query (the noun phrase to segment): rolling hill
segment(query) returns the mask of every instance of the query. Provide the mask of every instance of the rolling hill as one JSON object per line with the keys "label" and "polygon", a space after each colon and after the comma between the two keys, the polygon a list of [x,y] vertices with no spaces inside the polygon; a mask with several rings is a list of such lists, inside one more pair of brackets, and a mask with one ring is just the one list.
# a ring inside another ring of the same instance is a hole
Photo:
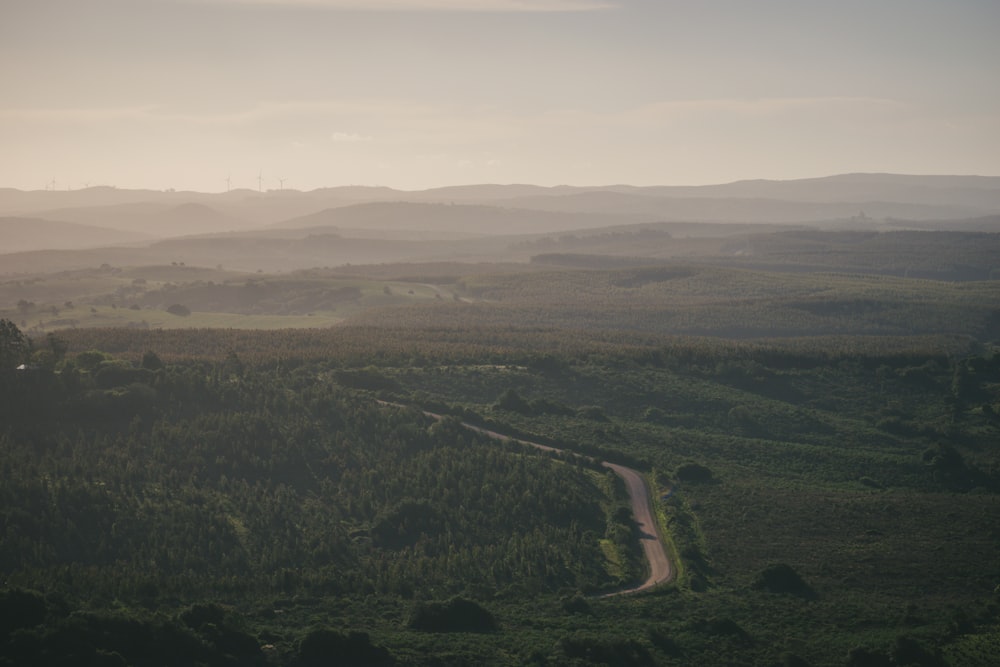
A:
{"label": "rolling hill", "polygon": [[144,234],[82,224],[40,218],[4,217],[0,219],[0,252],[11,253],[48,249],[79,249],[139,242],[150,238]]}
{"label": "rolling hill", "polygon": [[323,210],[311,215],[291,219],[272,226],[283,228],[303,228],[325,226],[371,229],[418,230],[458,232],[485,235],[505,235],[531,233],[546,233],[593,227],[599,227],[636,221],[629,215],[619,215],[613,212],[592,213],[584,211],[546,211],[466,204],[458,205],[399,201],[395,202],[376,202]]}

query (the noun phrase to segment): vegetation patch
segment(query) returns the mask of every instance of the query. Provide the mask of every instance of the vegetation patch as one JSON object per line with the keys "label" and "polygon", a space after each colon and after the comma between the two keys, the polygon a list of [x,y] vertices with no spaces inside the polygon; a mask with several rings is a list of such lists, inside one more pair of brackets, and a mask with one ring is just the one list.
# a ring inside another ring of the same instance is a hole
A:
{"label": "vegetation patch", "polygon": [[424,632],[441,633],[459,632],[480,633],[489,633],[497,631],[498,625],[493,614],[474,601],[457,597],[444,602],[429,602],[419,603],[414,609],[406,625],[412,629]]}

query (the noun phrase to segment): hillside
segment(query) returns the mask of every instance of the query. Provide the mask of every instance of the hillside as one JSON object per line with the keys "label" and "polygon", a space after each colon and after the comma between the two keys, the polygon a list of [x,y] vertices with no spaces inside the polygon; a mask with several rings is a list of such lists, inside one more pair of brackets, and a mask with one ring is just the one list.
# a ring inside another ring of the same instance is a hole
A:
{"label": "hillside", "polygon": [[[103,186],[71,191],[23,191],[0,188],[0,216],[45,217],[102,226],[118,226],[120,222],[99,222],[96,214],[117,221],[116,211],[162,211],[188,204],[200,204],[251,226],[279,223],[334,208],[367,203],[392,203],[456,204],[530,209],[538,211],[622,216],[636,222],[689,220],[799,222],[852,218],[862,212],[869,217],[925,220],[981,217],[1000,213],[1000,178],[967,176],[927,176],[884,174],[846,174],[828,177],[783,181],[756,180],[704,186],[592,186],[468,185],[408,192],[381,187],[344,186],[304,192],[289,189],[258,192],[244,189],[219,193],[125,190]],[[85,209],[106,209],[90,213]]]}
{"label": "hillside", "polygon": [[0,221],[0,253],[14,253],[50,249],[80,249],[140,242],[151,238],[145,234],[83,224],[39,218],[3,217]]}
{"label": "hillside", "polygon": [[189,202],[174,205],[144,201],[140,202],[113,205],[55,209],[41,214],[57,219],[99,226],[156,238],[170,237],[204,233],[232,231],[254,227],[251,223],[223,213],[205,204]]}
{"label": "hillside", "polygon": [[310,215],[288,220],[272,226],[283,228],[306,228],[316,226],[329,226],[366,229],[447,231],[481,235],[504,236],[516,234],[557,232],[592,227],[599,227],[631,221],[631,216],[606,213],[544,211],[491,206],[418,203],[401,201],[360,204],[321,211]]}
{"label": "hillside", "polygon": [[988,208],[968,204],[926,203],[880,199],[859,199],[831,202],[821,199],[805,199],[801,200],[723,196],[657,196],[645,193],[629,194],[607,190],[563,195],[507,199],[502,202],[510,206],[554,212],[579,212],[610,213],[653,221],[678,221],[804,223],[851,219],[862,214],[872,219],[898,218],[919,220],[969,217],[1000,208],[998,204],[989,204]]}

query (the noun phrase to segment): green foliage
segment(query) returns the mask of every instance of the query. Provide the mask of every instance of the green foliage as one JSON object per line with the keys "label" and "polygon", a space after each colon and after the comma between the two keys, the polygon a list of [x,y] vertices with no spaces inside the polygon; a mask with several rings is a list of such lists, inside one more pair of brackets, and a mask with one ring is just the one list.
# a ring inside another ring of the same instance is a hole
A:
{"label": "green foliage", "polygon": [[518,394],[515,389],[510,388],[497,401],[496,405],[499,409],[526,414],[531,414],[533,411],[529,403]]}
{"label": "green foliage", "polygon": [[46,604],[43,597],[35,592],[18,589],[0,591],[0,639],[7,639],[15,630],[35,627],[43,623],[47,614]]}
{"label": "green foliage", "polygon": [[692,462],[688,462],[678,466],[675,472],[675,476],[679,481],[689,483],[704,483],[713,481],[714,477],[712,470],[706,466]]}
{"label": "green foliage", "polygon": [[141,368],[151,371],[161,370],[164,366],[163,362],[155,352],[151,351],[147,351],[143,355],[141,362]]}
{"label": "green foliage", "polygon": [[300,645],[298,658],[292,663],[293,667],[319,667],[334,664],[349,667],[376,667],[393,664],[394,662],[389,652],[383,647],[373,645],[368,634],[363,632],[352,632],[345,634],[330,629],[318,629],[312,631],[304,637]]}
{"label": "green foliage", "polygon": [[418,631],[436,633],[462,632],[477,633],[491,633],[497,630],[498,626],[493,614],[474,601],[456,597],[444,602],[421,602],[416,605],[407,623],[408,627]]}
{"label": "green foliage", "polygon": [[629,667],[650,666],[656,664],[648,649],[640,643],[634,640],[612,638],[592,635],[587,633],[578,632],[563,638],[559,641],[559,649],[567,658],[580,660],[587,664],[600,664],[613,666]]}
{"label": "green foliage", "polygon": [[[370,662],[520,664],[844,664],[845,657],[987,665],[995,637],[996,556],[998,420],[986,406],[1000,406],[1000,380],[995,349],[964,339],[819,338],[748,343],[615,332],[586,334],[558,330],[358,327],[321,331],[65,331],[69,355],[65,363],[22,376],[0,435],[0,571],[37,613],[24,615],[1,656],[16,664],[43,664],[42,651],[57,641],[80,661],[144,665],[139,645],[204,664],[289,664],[330,655],[366,655]],[[638,539],[614,478],[580,457],[550,456],[475,434],[453,417],[434,422],[415,411],[375,403],[370,392],[392,392],[396,401],[475,418],[495,431],[659,470],[656,506],[677,550],[679,580],[649,596],[589,598],[639,576]],[[421,632],[408,627],[409,611],[429,604],[446,617],[446,600],[460,594],[502,620],[492,632]],[[642,290],[659,285],[656,272],[620,274]],[[686,466],[693,463],[726,483],[693,483]],[[793,563],[799,585],[777,572],[774,563]],[[142,358],[153,349],[163,368]],[[670,280],[697,280],[700,270]]]}
{"label": "green foliage", "polygon": [[20,330],[12,321],[5,319],[0,319],[0,377],[5,377],[11,374],[18,365],[26,361],[30,348],[28,340]]}
{"label": "green foliage", "polygon": [[816,593],[801,577],[792,567],[784,563],[776,563],[769,566],[759,573],[752,584],[755,589],[767,591],[773,593],[793,595],[805,599],[813,599],[817,597]]}

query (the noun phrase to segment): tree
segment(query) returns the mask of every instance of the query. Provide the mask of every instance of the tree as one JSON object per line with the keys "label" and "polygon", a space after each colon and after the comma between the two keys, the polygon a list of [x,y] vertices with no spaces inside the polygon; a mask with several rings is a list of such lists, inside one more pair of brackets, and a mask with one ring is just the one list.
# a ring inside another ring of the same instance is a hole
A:
{"label": "tree", "polygon": [[531,407],[527,401],[519,395],[515,389],[510,388],[498,399],[496,406],[502,409],[527,415],[532,413]]}
{"label": "tree", "polygon": [[306,667],[335,664],[346,665],[392,665],[394,661],[389,653],[384,647],[373,645],[367,632],[351,632],[346,635],[336,631],[327,629],[317,629],[310,632],[300,643],[298,659],[292,663],[298,667]]}
{"label": "tree", "polygon": [[63,360],[68,350],[68,346],[65,341],[61,339],[54,333],[49,333],[46,338],[55,362],[57,363]]}
{"label": "tree", "polygon": [[425,632],[445,633],[452,632],[489,633],[497,630],[497,623],[492,613],[473,601],[457,597],[445,602],[427,602],[418,604],[411,615],[408,624],[410,628]]}
{"label": "tree", "polygon": [[14,370],[19,365],[26,361],[30,348],[30,342],[12,321],[5,319],[0,319],[0,375]]}
{"label": "tree", "polygon": [[688,462],[680,465],[676,470],[675,475],[678,480],[684,482],[699,482],[703,483],[713,481],[713,472],[707,466],[692,462]]}
{"label": "tree", "polygon": [[190,308],[181,304],[172,304],[166,309],[168,313],[179,316],[187,316],[191,314]]}
{"label": "tree", "polygon": [[779,594],[787,594],[807,599],[815,599],[817,596],[815,592],[792,567],[784,563],[776,563],[769,566],[759,573],[753,582],[753,588]]}
{"label": "tree", "polygon": [[156,353],[150,350],[144,353],[141,363],[141,368],[153,371],[162,369],[164,365],[162,361]]}

